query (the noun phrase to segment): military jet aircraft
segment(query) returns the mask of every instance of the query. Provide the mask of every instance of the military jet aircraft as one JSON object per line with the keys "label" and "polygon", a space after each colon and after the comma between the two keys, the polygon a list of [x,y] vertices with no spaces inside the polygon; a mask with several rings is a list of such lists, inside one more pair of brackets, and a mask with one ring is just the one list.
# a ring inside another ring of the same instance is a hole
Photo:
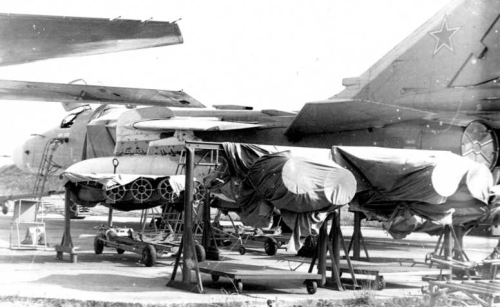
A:
{"label": "military jet aircraft", "polygon": [[[329,148],[333,145],[355,145],[419,149],[448,150],[487,165],[491,170],[497,166],[499,148],[497,134],[500,128],[498,75],[497,68],[500,64],[500,55],[497,51],[500,5],[500,1],[474,2],[458,0],[452,2],[414,32],[359,77],[344,79],[345,90],[324,101],[307,103],[298,113],[273,110],[254,111],[247,107],[233,106],[217,106],[213,109],[174,108],[162,106],[152,106],[132,109],[103,107],[92,116],[86,111],[74,115],[79,121],[67,129],[68,143],[57,150],[67,157],[75,146],[82,149],[72,151],[73,157],[59,164],[66,167],[80,159],[124,154],[176,154],[185,140],[222,141],[318,148]],[[72,90],[72,85],[18,82],[12,87],[12,81],[0,80],[0,99],[58,100],[54,93],[64,95]],[[17,165],[36,169],[40,146],[34,144],[47,142],[39,137],[28,142],[16,154]],[[119,102],[137,105],[146,104],[129,96]],[[94,101],[113,104],[116,100],[95,97]],[[81,86],[83,99],[92,91]],[[72,95],[67,99],[81,102],[80,95]],[[101,86],[101,91],[114,92]]]}
{"label": "military jet aircraft", "polygon": [[[85,109],[79,113],[74,113],[55,130],[29,140],[15,155],[16,164],[35,171],[41,160],[42,150],[49,139],[62,136],[68,141],[60,145],[53,159],[63,170],[78,161],[86,159],[85,170],[90,173],[102,172],[105,164],[112,170],[111,156],[132,155],[127,160],[128,165],[147,165],[145,155],[176,156],[186,140],[217,142],[228,141],[242,143],[266,144],[312,148],[329,148],[333,145],[357,145],[402,148],[448,150],[487,165],[491,170],[497,166],[498,152],[499,107],[494,102],[498,100],[497,77],[494,69],[499,63],[495,41],[500,2],[472,2],[457,0],[438,13],[359,77],[344,80],[347,89],[327,100],[307,103],[299,113],[270,110],[255,111],[248,107],[232,106],[217,106],[213,109],[176,108],[180,106],[202,106],[193,99],[180,92],[145,91],[156,97],[166,98],[170,104],[160,104],[154,99],[144,100],[144,93],[137,89],[124,89],[68,84],[55,84],[0,80],[0,99],[50,100],[67,102],[100,102],[107,105],[92,111]],[[131,109],[113,106],[117,103],[143,106]],[[178,159],[168,158],[169,163],[177,163]]]}
{"label": "military jet aircraft", "polygon": [[[77,17],[37,15],[0,14],[0,42],[0,66],[16,65],[41,60],[61,57],[80,56],[181,44],[183,40],[179,27],[176,23],[167,22],[120,19],[89,18]],[[58,151],[57,161],[51,164],[57,169],[63,165],[67,166],[84,158],[81,154],[85,139],[86,126],[91,113],[87,103],[95,101],[117,104],[135,101],[152,105],[184,106],[197,107],[203,106],[185,93],[156,90],[88,87],[82,88],[72,83],[60,91],[56,86],[48,84],[37,84],[25,82],[21,85],[14,81],[4,81],[3,99],[46,100],[62,102],[66,111],[71,111],[58,128],[44,134],[36,134],[37,141],[34,148],[27,149],[20,155],[14,155],[14,161],[19,162],[18,157],[31,153],[30,157],[36,157],[35,168],[30,167],[30,160],[23,165],[32,172],[38,172],[46,150],[53,144],[69,143],[63,149]],[[32,194],[14,195],[1,197],[4,213],[6,208],[3,202],[18,197],[27,198]],[[102,116],[113,111],[111,107],[104,107],[97,109],[96,116]],[[35,191],[32,196],[41,196]],[[74,127],[70,134],[70,127]]]}

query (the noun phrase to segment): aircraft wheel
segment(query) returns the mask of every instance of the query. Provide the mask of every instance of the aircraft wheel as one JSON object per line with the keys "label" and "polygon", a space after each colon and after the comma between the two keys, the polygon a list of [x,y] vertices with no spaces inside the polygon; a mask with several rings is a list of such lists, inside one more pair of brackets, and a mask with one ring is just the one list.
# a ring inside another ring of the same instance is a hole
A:
{"label": "aircraft wheel", "polygon": [[156,263],[156,251],[153,245],[148,245],[143,249],[142,256],[142,262],[146,265],[144,266],[150,267],[154,266]]}
{"label": "aircraft wheel", "polygon": [[306,280],[306,284],[307,292],[310,294],[315,294],[317,291],[317,281],[313,280]]}
{"label": "aircraft wheel", "polygon": [[198,244],[195,245],[195,250],[198,262],[202,262],[206,260],[206,252],[203,246]]}
{"label": "aircraft wheel", "polygon": [[269,238],[264,242],[264,246],[265,252],[269,255],[275,255],[277,251],[278,247],[277,242],[274,238]]}
{"label": "aircraft wheel", "polygon": [[212,281],[216,282],[219,281],[220,277],[219,275],[212,275],[214,274],[211,275]]}
{"label": "aircraft wheel", "polygon": [[94,248],[95,254],[102,254],[104,247],[104,242],[99,238],[102,236],[98,235],[94,238]]}
{"label": "aircraft wheel", "polygon": [[386,285],[386,282],[383,276],[378,276],[374,281],[374,286],[373,288],[380,291],[384,289]]}
{"label": "aircraft wheel", "polygon": [[246,253],[246,248],[244,246],[240,246],[239,248],[239,252],[242,256],[243,255]]}
{"label": "aircraft wheel", "polygon": [[120,255],[124,253],[125,251],[125,250],[118,248],[116,248],[117,253]]}
{"label": "aircraft wheel", "polygon": [[240,295],[243,291],[243,284],[241,280],[237,279],[235,279],[234,282],[236,289]]}

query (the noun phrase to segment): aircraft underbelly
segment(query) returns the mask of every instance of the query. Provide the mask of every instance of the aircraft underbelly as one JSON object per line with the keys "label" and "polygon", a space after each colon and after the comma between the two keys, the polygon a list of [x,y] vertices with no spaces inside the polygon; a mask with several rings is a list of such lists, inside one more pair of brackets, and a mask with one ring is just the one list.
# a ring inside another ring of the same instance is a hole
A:
{"label": "aircraft underbelly", "polygon": [[196,133],[203,141],[218,142],[234,142],[301,147],[330,148],[335,145],[344,146],[373,146],[393,148],[400,148],[434,150],[444,150],[468,157],[475,161],[486,165],[490,168],[495,167],[498,161],[499,147],[497,138],[495,133],[482,123],[473,121],[465,125],[457,126],[438,122],[422,121],[412,121],[388,126],[381,128],[364,129],[332,133],[308,134],[297,140],[289,140],[283,133],[284,129],[256,129],[237,131],[229,131],[214,133]]}

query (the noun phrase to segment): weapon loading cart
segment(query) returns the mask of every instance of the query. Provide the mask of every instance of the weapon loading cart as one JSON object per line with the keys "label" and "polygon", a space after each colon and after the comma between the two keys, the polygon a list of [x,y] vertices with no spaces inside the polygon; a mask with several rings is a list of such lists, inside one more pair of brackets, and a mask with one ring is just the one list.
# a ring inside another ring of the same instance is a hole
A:
{"label": "weapon loading cart", "polygon": [[[177,252],[180,244],[180,228],[184,225],[178,224],[173,225],[167,221],[165,223],[165,216],[173,214],[169,209],[170,205],[159,213],[158,207],[143,210],[140,223],[141,232],[135,232],[130,228],[125,228],[113,227],[110,220],[110,226],[102,225],[95,228],[99,230],[99,232],[94,239],[94,250],[96,254],[102,254],[104,247],[115,248],[118,254],[122,254],[126,251],[136,253],[142,256],[141,259],[145,266],[150,267],[155,266],[157,259],[165,254],[171,256]],[[199,261],[205,260],[205,252],[201,245],[196,244],[195,249]],[[157,216],[161,216],[164,222],[160,228],[157,224]],[[155,229],[147,232],[146,228],[147,223]],[[196,229],[201,226],[197,225]]]}
{"label": "weapon loading cart", "polygon": [[210,274],[213,281],[218,282],[220,277],[226,277],[232,279],[237,292],[241,294],[243,291],[243,280],[275,280],[279,279],[284,280],[305,280],[306,287],[308,294],[315,294],[318,286],[318,280],[321,280],[322,275],[288,270],[259,265],[253,265],[219,262],[207,262],[200,265],[200,272]]}
{"label": "weapon loading cart", "polygon": [[[275,228],[274,222],[270,229],[261,229],[248,226],[244,226],[241,224],[236,224],[231,215],[227,210],[221,210],[220,207],[212,224],[212,229],[215,233],[216,241],[230,242],[228,244],[236,244],[233,246],[239,246],[238,251],[242,256],[246,253],[249,242],[263,242],[264,251],[271,256],[275,255],[279,249],[284,247],[290,238],[290,233],[282,233],[281,226],[279,226],[280,218],[277,222]],[[233,231],[229,230],[225,230],[221,224],[220,219],[223,212],[226,215],[230,221]]]}
{"label": "weapon loading cart", "polygon": [[170,241],[168,237],[151,237],[141,234],[135,234],[131,228],[117,228],[101,225],[98,229],[100,230],[99,234],[94,239],[94,250],[96,254],[102,254],[104,247],[115,248],[118,254],[122,254],[126,251],[136,253],[142,255],[141,259],[145,266],[150,267],[154,266],[156,264],[157,258],[166,253],[173,253],[173,248],[178,246],[178,243]]}

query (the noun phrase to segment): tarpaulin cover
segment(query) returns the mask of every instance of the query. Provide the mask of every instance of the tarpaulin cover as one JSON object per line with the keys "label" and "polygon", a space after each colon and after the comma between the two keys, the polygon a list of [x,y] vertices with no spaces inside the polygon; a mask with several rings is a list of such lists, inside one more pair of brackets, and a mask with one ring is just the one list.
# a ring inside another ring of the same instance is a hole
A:
{"label": "tarpaulin cover", "polygon": [[[157,201],[134,202],[129,199],[122,201],[110,202],[104,199],[104,191],[111,190],[119,186],[124,186],[126,192],[128,191],[131,183],[140,178],[148,180],[152,182],[156,180],[161,180],[168,177],[168,182],[171,189],[170,193],[178,195],[185,189],[185,175],[166,176],[148,175],[120,174],[106,174],[67,172],[67,171],[62,174],[66,180],[75,184],[70,187],[70,193],[72,201],[84,206],[94,206],[99,203],[107,207],[122,211],[127,211],[152,208],[162,204]],[[82,190],[89,192],[82,194]]]}
{"label": "tarpaulin cover", "polygon": [[[136,180],[140,178],[146,178],[150,179],[155,180],[161,177],[167,177],[167,176],[145,175],[123,174],[106,174],[86,173],[64,172],[63,177],[70,181],[74,183],[89,182],[93,182],[101,184],[103,186],[103,190],[107,190],[115,188],[117,186],[124,186],[131,183]],[[185,175],[175,175],[173,176],[168,176],[169,182],[171,186],[174,193],[178,194],[184,189],[185,183]]]}
{"label": "tarpaulin cover", "polygon": [[493,183],[492,175],[487,167],[471,160],[449,152],[402,149],[394,149],[371,147],[352,147],[334,146],[332,150],[333,160],[340,165],[345,167],[353,173],[357,182],[357,193],[350,206],[351,210],[364,212],[367,217],[387,222],[386,226],[390,234],[397,238],[403,237],[413,231],[422,231],[433,233],[441,229],[443,224],[462,224],[470,222],[484,222],[491,221],[491,207],[488,203]]}
{"label": "tarpaulin cover", "polygon": [[346,204],[350,202],[356,191],[356,183],[353,174],[329,160],[314,160],[303,157],[294,156],[292,152],[276,152],[254,145],[227,143],[222,143],[228,160],[229,171],[232,178],[233,193],[232,198],[236,202],[242,222],[246,225],[256,227],[269,227],[272,222],[273,213],[279,210],[285,223],[294,231],[295,244],[300,244],[298,238],[315,232],[323,222],[328,212]]}

